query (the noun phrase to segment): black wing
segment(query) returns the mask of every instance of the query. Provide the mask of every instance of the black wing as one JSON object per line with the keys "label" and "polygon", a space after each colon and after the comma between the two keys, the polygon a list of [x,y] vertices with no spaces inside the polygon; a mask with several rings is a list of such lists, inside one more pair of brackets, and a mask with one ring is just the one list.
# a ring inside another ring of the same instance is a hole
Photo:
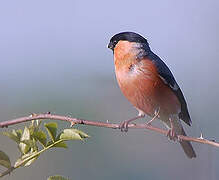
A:
{"label": "black wing", "polygon": [[181,119],[190,126],[191,126],[191,119],[188,110],[186,102],[182,92],[175,79],[173,75],[165,63],[155,54],[151,52],[151,53],[148,54],[148,58],[152,60],[152,61],[156,66],[158,70],[160,77],[164,82],[166,84],[170,87],[178,98],[181,104],[181,111],[179,114],[179,118]]}

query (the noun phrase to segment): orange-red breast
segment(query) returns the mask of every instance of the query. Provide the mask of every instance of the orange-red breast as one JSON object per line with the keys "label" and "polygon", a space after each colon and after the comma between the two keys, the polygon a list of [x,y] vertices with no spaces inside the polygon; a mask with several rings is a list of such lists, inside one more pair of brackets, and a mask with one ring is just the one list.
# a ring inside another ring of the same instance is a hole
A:
{"label": "orange-red breast", "polygon": [[[146,114],[152,117],[157,113],[157,118],[161,120],[170,130],[170,136],[181,135],[186,135],[182,125],[180,119],[190,126],[191,125],[191,121],[184,96],[173,75],[167,66],[157,55],[152,52],[146,39],[137,33],[131,32],[124,32],[117,34],[112,37],[108,46],[113,51],[116,77],[120,88],[122,92],[125,96],[139,112],[139,117],[142,117]],[[190,158],[197,157],[190,142],[181,140],[179,142],[187,156]],[[137,118],[132,119],[121,123],[121,130],[127,131],[128,123],[136,119]]]}

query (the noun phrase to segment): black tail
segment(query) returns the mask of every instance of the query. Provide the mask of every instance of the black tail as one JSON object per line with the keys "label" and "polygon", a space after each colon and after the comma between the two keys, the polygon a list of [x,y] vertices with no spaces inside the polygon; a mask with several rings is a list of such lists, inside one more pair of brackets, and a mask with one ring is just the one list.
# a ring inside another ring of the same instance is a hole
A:
{"label": "black tail", "polygon": [[[180,141],[180,145],[181,145],[185,153],[188,157],[189,158],[195,158],[196,156],[196,154],[190,142],[188,141],[182,141],[184,140]],[[186,136],[186,134],[184,130],[182,128],[182,135],[185,136]]]}

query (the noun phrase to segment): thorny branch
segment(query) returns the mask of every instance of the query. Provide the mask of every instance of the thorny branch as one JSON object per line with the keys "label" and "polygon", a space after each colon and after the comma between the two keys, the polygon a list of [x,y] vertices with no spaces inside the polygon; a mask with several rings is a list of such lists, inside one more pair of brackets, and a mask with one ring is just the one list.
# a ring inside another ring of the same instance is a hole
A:
{"label": "thorny branch", "polygon": [[[64,116],[56,115],[48,113],[43,113],[45,114],[33,114],[29,116],[19,118],[11,120],[0,122],[0,128],[2,128],[21,123],[27,122],[27,121],[48,119],[55,120],[66,121],[71,123],[71,125],[79,124],[92,126],[109,128],[118,129],[119,129],[119,124],[105,122],[97,121],[93,121],[75,118],[68,117]],[[214,141],[212,141],[205,139],[202,136],[199,138],[190,137],[186,136],[180,135],[179,134],[178,139],[186,141],[190,141],[199,143],[206,144],[217,147],[219,147],[219,143]],[[167,135],[168,131],[151,125],[152,124],[133,124],[133,123],[128,125],[128,128],[139,129],[146,129],[154,131],[162,134]]]}

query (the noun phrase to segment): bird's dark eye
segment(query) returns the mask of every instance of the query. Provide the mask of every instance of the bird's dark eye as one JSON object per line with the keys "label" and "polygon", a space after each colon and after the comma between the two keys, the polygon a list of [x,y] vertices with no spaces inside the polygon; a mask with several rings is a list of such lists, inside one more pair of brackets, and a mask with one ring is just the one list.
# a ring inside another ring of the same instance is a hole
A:
{"label": "bird's dark eye", "polygon": [[114,47],[117,43],[117,41],[115,39],[113,42]]}

